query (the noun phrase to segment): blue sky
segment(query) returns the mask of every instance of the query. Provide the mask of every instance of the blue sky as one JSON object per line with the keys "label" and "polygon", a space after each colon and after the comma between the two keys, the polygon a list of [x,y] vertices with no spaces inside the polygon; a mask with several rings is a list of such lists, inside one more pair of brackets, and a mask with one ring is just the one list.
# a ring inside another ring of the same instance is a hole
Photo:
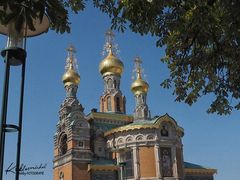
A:
{"label": "blue sky", "polygon": [[[60,104],[65,99],[65,94],[61,78],[64,72],[65,59],[67,54],[66,49],[69,44],[73,44],[77,50],[77,59],[81,80],[78,91],[78,99],[85,108],[85,114],[88,114],[92,108],[99,108],[99,99],[103,91],[103,83],[98,70],[99,62],[104,58],[101,54],[105,40],[104,35],[110,24],[109,18],[97,9],[88,6],[86,10],[78,15],[71,15],[72,29],[72,34],[59,35],[49,29],[48,33],[34,38],[28,39],[27,46],[28,57],[27,58],[27,66],[25,90],[24,115],[22,150],[22,162],[30,166],[47,163],[47,167],[43,176],[21,176],[22,180],[52,180],[53,140],[53,136],[55,132],[55,126],[58,120],[58,112]],[[155,47],[156,38],[148,36],[141,36],[133,33],[128,30],[123,34],[115,32],[120,51],[119,57],[123,61],[125,68],[121,81],[121,89],[127,100],[127,113],[132,114],[135,103],[130,88],[133,65],[133,61],[136,56],[141,56],[143,63],[144,71],[147,76],[146,78],[150,86],[148,97],[148,103],[152,116],[168,113],[185,129],[185,136],[183,137],[184,151],[184,159],[189,162],[196,163],[201,165],[218,169],[218,173],[215,177],[216,180],[240,180],[240,175],[238,172],[240,168],[240,140],[239,135],[240,131],[240,122],[239,118],[240,112],[234,110],[231,115],[227,116],[210,115],[205,112],[213,97],[211,96],[203,97],[197,103],[190,107],[182,103],[176,103],[172,94],[172,89],[168,90],[160,88],[160,82],[168,76],[168,70],[165,64],[161,63],[160,58],[164,56],[164,49]],[[17,118],[18,111],[17,106],[19,102],[19,67],[13,67],[11,74],[10,94],[9,103],[8,123],[14,123]],[[8,134],[6,139],[5,162],[5,169],[15,160],[16,138],[16,134]],[[0,103],[1,99],[4,70],[4,63],[0,60]],[[6,40],[5,36],[0,36],[0,47],[4,48]],[[13,179],[12,174],[7,174],[4,179],[9,180]]]}

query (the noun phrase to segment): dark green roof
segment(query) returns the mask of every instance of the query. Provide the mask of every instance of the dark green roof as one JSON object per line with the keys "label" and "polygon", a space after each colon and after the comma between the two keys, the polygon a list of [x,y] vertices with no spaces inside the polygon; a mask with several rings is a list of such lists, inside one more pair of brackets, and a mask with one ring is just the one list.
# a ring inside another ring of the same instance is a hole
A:
{"label": "dark green roof", "polygon": [[187,162],[184,162],[184,166],[185,168],[196,169],[212,169],[210,168],[204,167],[200,165]]}
{"label": "dark green roof", "polygon": [[118,126],[120,125],[107,123],[96,122],[95,121],[94,126],[104,131],[105,132],[114,128],[120,127]]}
{"label": "dark green roof", "polygon": [[144,125],[147,124],[145,125],[150,124],[154,124],[155,122],[155,120],[136,120],[138,121],[134,121],[134,122],[127,125]]}
{"label": "dark green roof", "polygon": [[116,165],[114,161],[110,160],[102,159],[94,159],[91,164],[96,165],[106,165],[107,166],[112,165]]}
{"label": "dark green roof", "polygon": [[116,120],[123,121],[132,122],[133,118],[131,115],[124,114],[120,113],[100,112],[92,112],[90,113],[86,116],[88,120],[95,119],[105,119]]}

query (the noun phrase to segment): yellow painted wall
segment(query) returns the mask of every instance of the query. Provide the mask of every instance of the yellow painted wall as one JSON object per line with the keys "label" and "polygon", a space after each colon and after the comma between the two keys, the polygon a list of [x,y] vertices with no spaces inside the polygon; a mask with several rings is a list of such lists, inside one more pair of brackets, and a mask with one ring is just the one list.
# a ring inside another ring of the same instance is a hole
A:
{"label": "yellow painted wall", "polygon": [[139,150],[139,154],[140,170],[140,175],[142,178],[149,177],[156,177],[156,167],[155,154],[154,147],[152,146],[148,147],[140,147]]}
{"label": "yellow painted wall", "polygon": [[60,167],[55,168],[54,171],[54,180],[59,180],[60,178],[59,179],[60,172],[63,172],[64,174],[64,179],[69,180],[80,180],[78,179],[86,180],[90,180],[90,173],[88,171],[88,166],[87,164],[83,164],[79,163],[78,164],[74,164],[70,162]]}
{"label": "yellow painted wall", "polygon": [[72,180],[72,163],[68,163],[60,167],[55,168],[54,171],[54,180],[59,180],[60,178],[59,179],[60,172],[63,172],[64,174],[64,179],[71,180]]}

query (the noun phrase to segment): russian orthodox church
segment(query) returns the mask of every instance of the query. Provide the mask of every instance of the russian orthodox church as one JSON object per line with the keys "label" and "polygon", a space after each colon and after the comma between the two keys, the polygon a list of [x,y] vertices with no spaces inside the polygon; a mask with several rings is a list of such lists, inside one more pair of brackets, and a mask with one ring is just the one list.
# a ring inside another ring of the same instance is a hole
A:
{"label": "russian orthodox church", "polygon": [[73,46],[69,46],[66,62],[65,72],[62,79],[66,93],[66,97],[60,107],[59,116],[59,120],[56,127],[56,132],[54,136],[54,180],[159,180],[213,180],[217,170],[186,162],[184,163],[182,138],[184,135],[184,129],[178,125],[177,121],[168,114],[159,116],[151,117],[149,108],[147,104],[147,95],[149,88],[149,84],[144,80],[143,75],[140,58],[135,58],[135,72],[136,76],[131,86],[131,90],[136,102],[135,108],[132,115],[126,115],[126,98],[122,93],[120,87],[121,78],[124,68],[123,62],[117,56],[112,32],[108,30],[105,49],[108,54],[100,63],[99,67],[99,71],[102,76],[104,88],[100,101],[100,112],[94,109],[87,115],[84,114],[84,108],[78,100],[76,96],[80,79],[75,56],[76,52]]}

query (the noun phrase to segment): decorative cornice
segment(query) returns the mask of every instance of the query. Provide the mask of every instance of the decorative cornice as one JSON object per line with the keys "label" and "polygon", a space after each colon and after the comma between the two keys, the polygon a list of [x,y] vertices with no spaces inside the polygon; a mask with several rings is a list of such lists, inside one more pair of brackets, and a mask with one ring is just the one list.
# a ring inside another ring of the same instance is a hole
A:
{"label": "decorative cornice", "polygon": [[87,115],[87,118],[88,120],[93,119],[105,119],[116,120],[129,122],[129,123],[133,121],[133,117],[129,115],[121,114],[113,113],[109,113],[95,112],[91,112],[91,113]]}
{"label": "decorative cornice", "polygon": [[[130,125],[132,124],[124,126],[123,126],[116,128],[113,129],[108,131],[105,134],[104,132],[104,136],[108,136],[114,133],[128,131],[143,129],[160,129],[161,127],[161,125],[159,124],[146,124],[138,125],[140,124],[134,125]],[[179,131],[182,132],[183,132],[183,129],[180,127],[176,127],[178,133]]]}
{"label": "decorative cornice", "polygon": [[118,166],[114,165],[95,165],[89,164],[88,167],[88,171],[117,171],[118,170]]}
{"label": "decorative cornice", "polygon": [[212,169],[208,168],[210,169],[205,169],[191,168],[185,168],[184,171],[186,174],[196,174],[194,173],[201,174],[210,174],[212,175],[218,172],[217,171],[216,169]]}
{"label": "decorative cornice", "polygon": [[104,136],[107,136],[117,132],[129,131],[132,130],[147,129],[155,129],[159,128],[159,125],[155,125],[152,124],[148,125],[134,125],[128,126],[130,125],[124,126],[122,126],[111,130],[106,132],[105,134],[104,132]]}

